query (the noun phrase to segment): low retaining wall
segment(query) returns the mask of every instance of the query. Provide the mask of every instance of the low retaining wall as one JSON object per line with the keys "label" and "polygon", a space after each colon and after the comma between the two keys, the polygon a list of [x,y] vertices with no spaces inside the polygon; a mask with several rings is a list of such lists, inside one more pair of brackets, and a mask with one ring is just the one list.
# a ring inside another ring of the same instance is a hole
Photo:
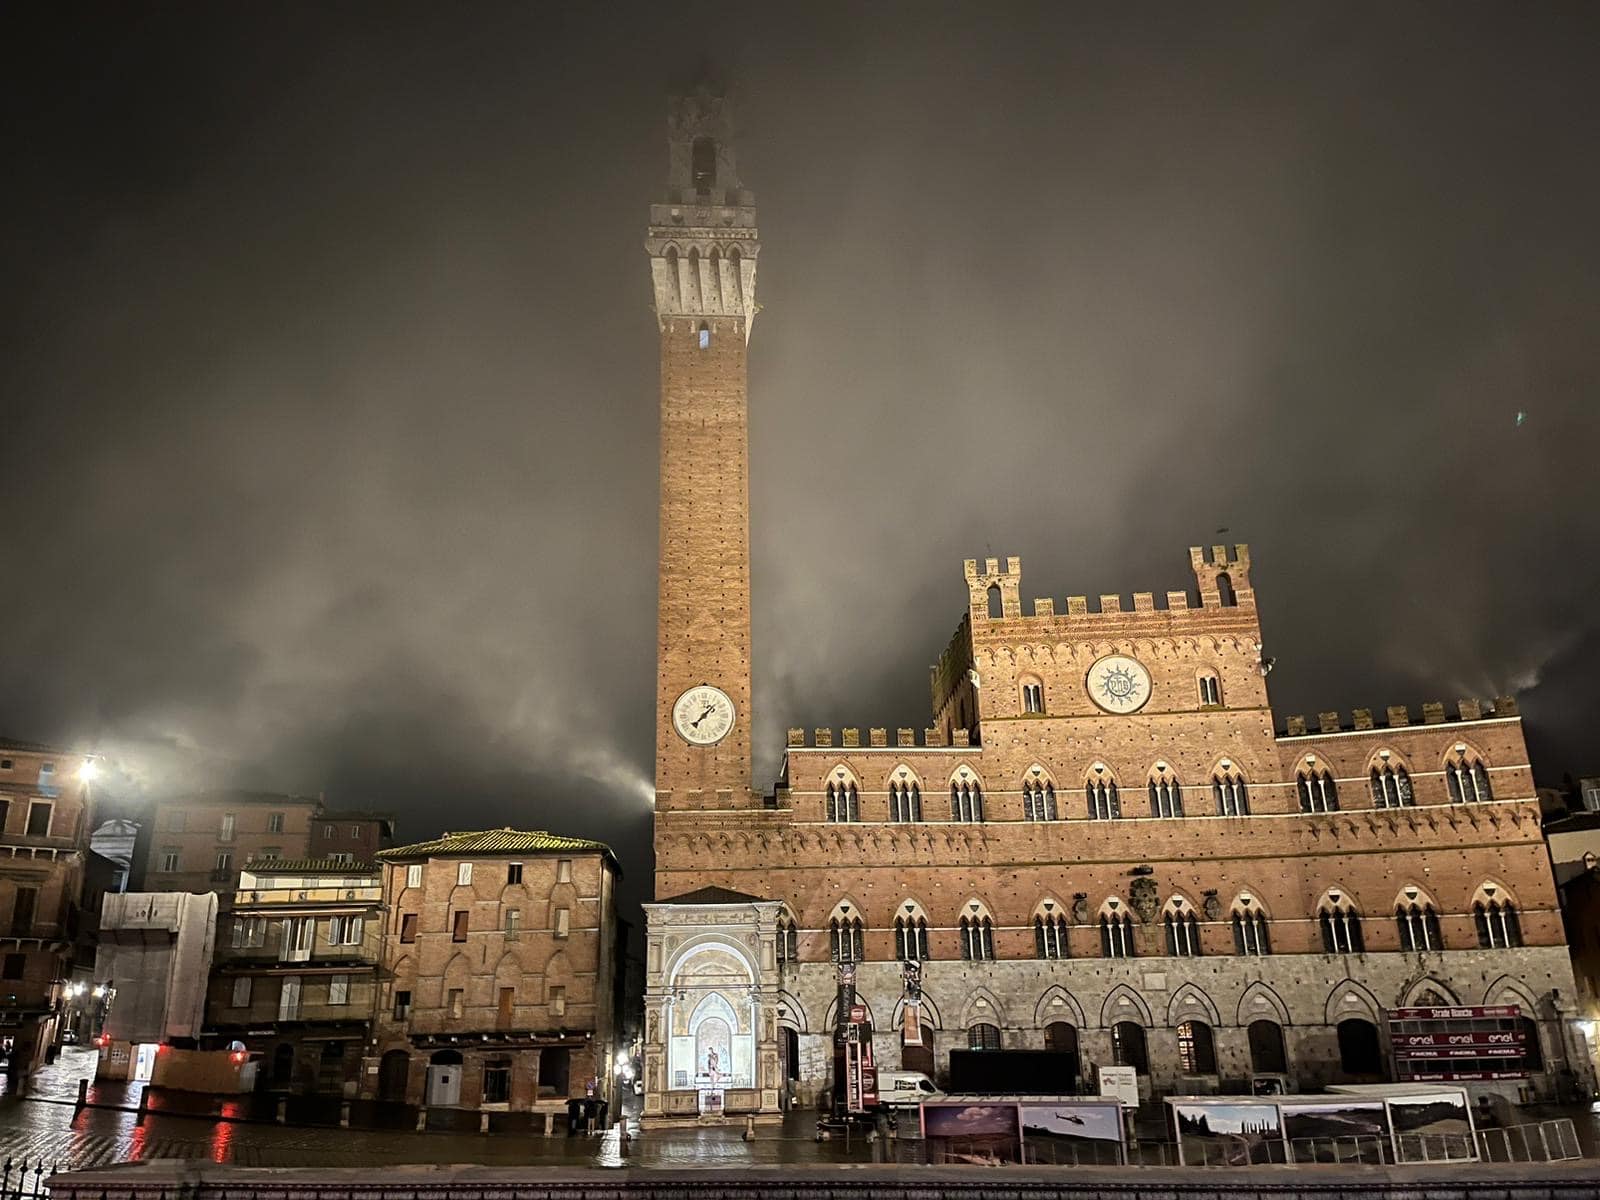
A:
{"label": "low retaining wall", "polygon": [[1259,1200],[1301,1197],[1322,1200],[1588,1200],[1600,1196],[1600,1179],[1592,1160],[1569,1164],[1471,1164],[1456,1168],[1418,1167],[1358,1169],[1314,1166],[1211,1170],[1064,1168],[1046,1172],[1030,1168],[796,1166],[784,1169],[566,1170],[464,1166],[404,1166],[363,1169],[258,1169],[163,1160],[55,1175],[50,1181],[51,1200],[610,1200],[942,1200],[1002,1200],[1067,1196],[1087,1200]]}

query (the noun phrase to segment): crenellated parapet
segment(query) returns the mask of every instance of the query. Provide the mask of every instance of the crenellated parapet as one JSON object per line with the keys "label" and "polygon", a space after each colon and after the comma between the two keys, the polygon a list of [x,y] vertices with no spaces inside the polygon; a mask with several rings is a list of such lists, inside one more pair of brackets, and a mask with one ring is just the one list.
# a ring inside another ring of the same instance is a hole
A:
{"label": "crenellated parapet", "polygon": [[868,739],[863,742],[860,727],[847,727],[837,730],[830,727],[818,727],[808,732],[804,727],[792,727],[787,730],[786,749],[827,749],[876,750],[895,751],[908,748],[943,749],[974,747],[978,744],[965,729],[955,730],[947,737],[941,728],[931,727],[920,730],[903,727],[891,731],[885,727],[875,727],[868,730]]}
{"label": "crenellated parapet", "polygon": [[1420,721],[1415,720],[1407,705],[1387,706],[1383,721],[1376,721],[1370,708],[1354,708],[1348,718],[1336,711],[1320,711],[1313,722],[1303,715],[1288,716],[1280,737],[1298,737],[1410,727],[1416,725],[1427,726],[1509,718],[1520,716],[1516,698],[1502,695],[1492,700],[1460,699],[1451,713],[1441,701],[1426,702],[1421,706]]}
{"label": "crenellated parapet", "polygon": [[1021,560],[1017,557],[964,560],[964,575],[969,591],[969,620],[973,629],[998,621],[1049,622],[1054,630],[1082,628],[1088,637],[1095,625],[1116,623],[1163,614],[1205,613],[1214,617],[1216,610],[1244,610],[1253,621],[1256,604],[1250,577],[1250,556],[1247,544],[1231,546],[1190,547],[1190,560],[1197,586],[1195,594],[1182,590],[1133,592],[1131,607],[1125,607],[1122,594],[1102,594],[1092,600],[1085,596],[1067,596],[1061,609],[1054,598],[1034,598],[1029,612],[1024,612],[1020,589]]}

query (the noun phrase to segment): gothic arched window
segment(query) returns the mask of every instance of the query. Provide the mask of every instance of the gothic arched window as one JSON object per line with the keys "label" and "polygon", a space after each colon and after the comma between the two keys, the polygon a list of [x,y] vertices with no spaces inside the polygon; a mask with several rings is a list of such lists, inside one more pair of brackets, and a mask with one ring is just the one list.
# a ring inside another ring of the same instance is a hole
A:
{"label": "gothic arched window", "polygon": [[1324,953],[1363,953],[1364,949],[1360,918],[1352,903],[1340,893],[1330,892],[1325,894],[1319,906],[1318,918]]}
{"label": "gothic arched window", "polygon": [[1112,898],[1102,908],[1099,920],[1101,939],[1102,956],[1108,958],[1129,958],[1135,956],[1134,929],[1132,918],[1119,899]]}
{"label": "gothic arched window", "polygon": [[840,780],[830,780],[826,789],[826,819],[830,822],[855,822],[860,820],[859,803],[859,793],[854,781]]}
{"label": "gothic arched window", "polygon": [[835,917],[830,922],[830,954],[832,961],[850,963],[864,961],[864,928],[860,917]]}
{"label": "gothic arched window", "polygon": [[896,958],[900,961],[925,961],[929,960],[928,943],[928,928],[926,918],[918,906],[909,904],[905,906],[909,911],[895,917]]}
{"label": "gothic arched window", "polygon": [[1392,808],[1415,806],[1415,799],[1410,776],[1404,766],[1390,763],[1386,759],[1373,765],[1370,774],[1372,796],[1375,808]]}
{"label": "gothic arched window", "polygon": [[702,136],[693,139],[691,155],[691,168],[693,184],[697,192],[707,192],[715,185],[717,174],[717,148],[714,139]]}
{"label": "gothic arched window", "polygon": [[1243,894],[1235,900],[1232,908],[1231,919],[1236,953],[1242,956],[1264,956],[1271,953],[1267,917],[1259,903],[1253,897]]}
{"label": "gothic arched window", "polygon": [[1176,957],[1196,957],[1202,953],[1198,919],[1193,907],[1181,897],[1173,897],[1167,904],[1163,913],[1163,923],[1167,954]]}
{"label": "gothic arched window", "polygon": [[1224,767],[1213,776],[1213,795],[1218,815],[1229,816],[1243,816],[1250,814],[1247,785],[1243,777],[1237,770]]}
{"label": "gothic arched window", "polygon": [[1023,788],[1025,819],[1030,822],[1052,821],[1058,818],[1057,804],[1053,784],[1048,781],[1024,780]]}
{"label": "gothic arched window", "polygon": [[959,930],[963,960],[970,961],[989,961],[995,958],[992,921],[986,909],[980,904],[969,904],[969,913],[962,916],[959,922]]}
{"label": "gothic arched window", "polygon": [[780,916],[777,927],[776,946],[777,959],[781,963],[793,963],[798,962],[797,944],[798,936],[797,926],[792,917]]}
{"label": "gothic arched window", "polygon": [[975,778],[963,777],[951,782],[951,796],[952,820],[965,823],[980,822],[984,821],[983,800],[981,786]]}
{"label": "gothic arched window", "polygon": [[890,818],[891,822],[920,822],[922,818],[920,787],[914,779],[908,782],[892,780],[889,786],[889,796]]}
{"label": "gothic arched window", "polygon": [[1395,917],[1401,950],[1407,951],[1436,951],[1444,948],[1438,915],[1431,900],[1417,889],[1407,887],[1396,900]]}
{"label": "gothic arched window", "polygon": [[1445,771],[1447,787],[1451,801],[1455,803],[1485,802],[1493,798],[1488,773],[1481,759],[1474,755],[1458,751],[1446,762]]}
{"label": "gothic arched window", "polygon": [[1036,911],[1034,918],[1036,956],[1041,959],[1063,959],[1069,957],[1068,934],[1068,922],[1060,906],[1054,900],[1045,900]]}
{"label": "gothic arched window", "polygon": [[1148,785],[1151,813],[1152,817],[1160,818],[1183,817],[1183,809],[1182,788],[1176,776],[1164,764],[1159,764],[1151,776]]}
{"label": "gothic arched window", "polygon": [[1087,803],[1087,814],[1090,819],[1105,820],[1119,819],[1121,815],[1120,804],[1116,782],[1108,777],[1101,776],[1089,780],[1086,784],[1085,791]]}
{"label": "gothic arched window", "polygon": [[1338,811],[1339,805],[1335,780],[1325,768],[1312,766],[1299,771],[1297,778],[1297,787],[1301,813],[1324,813]]}

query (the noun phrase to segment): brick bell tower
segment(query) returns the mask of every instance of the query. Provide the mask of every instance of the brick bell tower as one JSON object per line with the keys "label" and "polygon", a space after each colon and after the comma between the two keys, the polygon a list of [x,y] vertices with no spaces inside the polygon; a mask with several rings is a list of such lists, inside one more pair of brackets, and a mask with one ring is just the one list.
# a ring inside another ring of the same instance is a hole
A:
{"label": "brick bell tower", "polygon": [[656,794],[657,811],[749,809],[761,804],[752,792],[747,380],[747,343],[755,311],[754,289],[759,246],[753,195],[742,187],[736,171],[728,103],[718,89],[702,84],[691,94],[671,99],[668,119],[669,173],[664,202],[652,205],[647,242],[660,342],[660,478]]}

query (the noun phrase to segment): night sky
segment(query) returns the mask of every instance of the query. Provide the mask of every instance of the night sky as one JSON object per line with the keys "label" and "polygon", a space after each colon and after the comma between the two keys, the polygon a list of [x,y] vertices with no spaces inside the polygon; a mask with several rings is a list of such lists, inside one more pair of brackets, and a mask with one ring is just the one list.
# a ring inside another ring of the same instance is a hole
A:
{"label": "night sky", "polygon": [[1599,174],[1595,5],[938,6],[510,5],[118,5],[13,7],[6,25],[3,219],[0,732],[104,752],[110,793],[127,799],[222,783],[327,795],[330,804],[393,810],[405,841],[488,823],[551,828],[615,843],[635,896],[648,889],[656,538],[657,342],[641,240],[665,181],[665,100],[708,52],[735,84],[741,174],[758,199],[763,251],[750,363],[758,782],[775,775],[787,725],[926,725],[928,670],[964,611],[963,557],[1021,555],[1027,598],[1185,588],[1189,544],[1251,543],[1277,715],[1516,693],[1542,780],[1600,767],[1592,741],[1600,657]]}

